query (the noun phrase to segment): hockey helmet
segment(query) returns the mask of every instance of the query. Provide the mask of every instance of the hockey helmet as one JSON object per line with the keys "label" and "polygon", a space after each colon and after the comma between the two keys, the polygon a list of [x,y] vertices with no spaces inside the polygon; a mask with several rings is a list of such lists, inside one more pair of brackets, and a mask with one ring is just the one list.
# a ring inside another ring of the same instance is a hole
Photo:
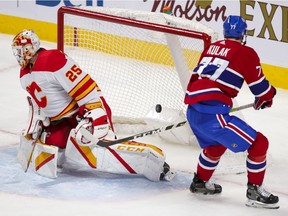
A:
{"label": "hockey helmet", "polygon": [[245,20],[240,16],[233,15],[229,15],[224,22],[223,27],[224,37],[227,38],[233,38],[242,39],[246,34],[247,25]]}
{"label": "hockey helmet", "polygon": [[23,31],[16,35],[13,40],[11,47],[12,45],[13,54],[21,67],[23,69],[27,66],[31,58],[36,54],[40,47],[40,42],[39,37],[35,34],[33,30],[23,30]]}

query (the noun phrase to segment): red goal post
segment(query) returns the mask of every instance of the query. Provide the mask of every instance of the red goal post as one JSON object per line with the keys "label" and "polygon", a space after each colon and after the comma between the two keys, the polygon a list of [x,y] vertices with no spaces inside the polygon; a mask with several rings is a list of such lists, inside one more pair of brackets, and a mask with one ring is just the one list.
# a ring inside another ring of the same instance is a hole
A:
{"label": "red goal post", "polygon": [[69,14],[79,16],[84,16],[88,18],[95,19],[126,25],[158,31],[179,35],[195,38],[201,39],[204,43],[204,48],[211,43],[211,36],[206,33],[186,29],[171,27],[173,26],[166,26],[155,23],[150,23],[142,21],[124,18],[125,17],[118,17],[113,15],[92,11],[86,10],[89,8],[83,9],[80,7],[70,7],[64,6],[59,8],[58,12],[57,23],[57,32],[58,30],[57,39],[58,39],[57,44],[58,49],[64,50],[64,15]]}

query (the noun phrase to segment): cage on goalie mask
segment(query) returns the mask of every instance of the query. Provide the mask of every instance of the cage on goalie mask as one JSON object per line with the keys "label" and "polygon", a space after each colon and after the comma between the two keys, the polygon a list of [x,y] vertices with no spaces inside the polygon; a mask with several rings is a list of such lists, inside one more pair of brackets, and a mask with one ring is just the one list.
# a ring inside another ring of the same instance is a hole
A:
{"label": "cage on goalie mask", "polygon": [[224,37],[233,38],[242,39],[246,34],[247,25],[245,20],[241,17],[241,16],[231,15],[227,17],[223,25]]}
{"label": "cage on goalie mask", "polygon": [[16,35],[13,40],[12,43],[12,48],[13,54],[21,67],[23,69],[27,66],[30,60],[36,53],[39,50],[40,46],[40,42],[39,37],[35,34],[33,30],[23,30],[23,31]]}

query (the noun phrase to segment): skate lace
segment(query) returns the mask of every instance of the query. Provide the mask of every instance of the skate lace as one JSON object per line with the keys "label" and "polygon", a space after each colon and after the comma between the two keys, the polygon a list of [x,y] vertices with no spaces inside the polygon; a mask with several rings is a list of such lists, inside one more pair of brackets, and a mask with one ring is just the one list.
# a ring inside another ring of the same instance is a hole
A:
{"label": "skate lace", "polygon": [[257,190],[259,194],[263,196],[268,198],[268,196],[269,198],[271,194],[272,193],[268,192],[262,185],[258,187]]}

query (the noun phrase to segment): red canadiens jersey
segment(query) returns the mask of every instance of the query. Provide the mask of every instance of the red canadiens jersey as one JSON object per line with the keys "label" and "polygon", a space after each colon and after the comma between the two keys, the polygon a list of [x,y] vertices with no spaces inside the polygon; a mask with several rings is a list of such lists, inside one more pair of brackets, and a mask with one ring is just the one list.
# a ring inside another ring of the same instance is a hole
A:
{"label": "red canadiens jersey", "polygon": [[70,116],[78,110],[78,107],[87,103],[100,101],[99,100],[101,96],[101,92],[96,83],[90,76],[90,75],[84,72],[74,61],[59,50],[46,50],[42,48],[39,53],[37,59],[32,67],[28,67],[20,71],[20,81],[23,88],[30,94],[47,117],[50,117],[52,121],[60,119],[60,118]]}
{"label": "red canadiens jersey", "polygon": [[232,107],[232,98],[236,97],[243,84],[244,80],[247,83],[252,93],[257,97],[267,101],[272,99],[274,92],[271,86],[263,74],[258,55],[252,48],[245,46],[238,42],[231,40],[223,40],[213,43],[204,50],[199,60],[198,65],[193,71],[187,90],[185,97],[185,104],[192,104],[200,102],[200,101],[215,100],[222,102]]}

